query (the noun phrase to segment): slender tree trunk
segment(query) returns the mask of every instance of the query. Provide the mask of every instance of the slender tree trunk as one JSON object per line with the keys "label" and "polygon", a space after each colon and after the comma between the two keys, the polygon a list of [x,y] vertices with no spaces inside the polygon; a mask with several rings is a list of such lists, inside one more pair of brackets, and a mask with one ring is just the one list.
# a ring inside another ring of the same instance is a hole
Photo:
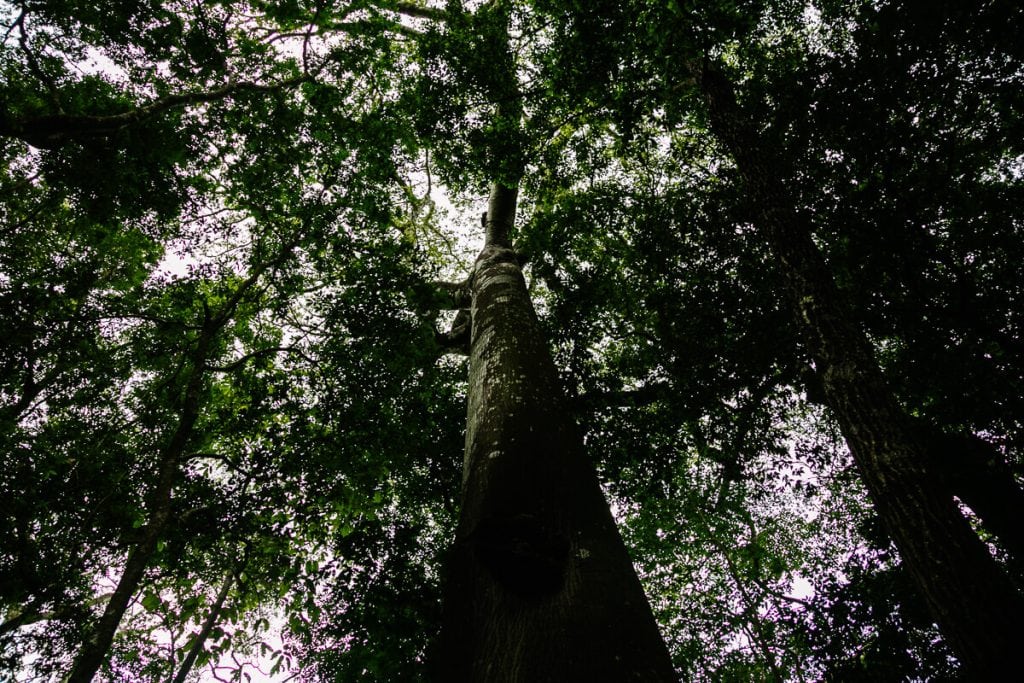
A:
{"label": "slender tree trunk", "polygon": [[460,519],[446,577],[443,622],[435,674],[438,680],[483,683],[563,681],[676,681],[666,648],[590,463],[584,455],[582,439],[560,394],[555,368],[540,332],[516,256],[509,247],[508,232],[515,214],[516,190],[495,185],[491,197],[486,243],[471,274],[472,318],[468,418]]}
{"label": "slender tree trunk", "polygon": [[811,235],[808,219],[782,199],[786,195],[772,160],[759,143],[756,127],[741,113],[730,82],[715,68],[704,68],[701,80],[711,116],[711,129],[733,157],[754,210],[755,223],[780,265],[800,327],[820,374],[827,403],[831,405],[873,501],[918,588],[950,644],[977,680],[998,680],[1003,664],[1024,640],[1024,601],[960,512],[946,486],[939,480],[934,462],[909,419],[886,384],[864,333],[853,323],[851,313]]}
{"label": "slender tree trunk", "polygon": [[143,529],[141,541],[129,552],[123,573],[101,616],[79,650],[70,672],[65,679],[65,683],[89,683],[102,665],[129,603],[137,591],[159,541],[171,519],[173,489],[178,476],[181,460],[192,437],[194,427],[199,411],[199,396],[203,381],[203,368],[213,332],[208,326],[203,332],[194,356],[192,373],[183,398],[182,410],[174,433],[161,454],[156,484],[148,497],[147,506],[149,518]]}
{"label": "slender tree trunk", "polygon": [[123,573],[103,613],[79,650],[64,683],[89,683],[102,665],[128,605],[139,586],[160,539],[171,520],[173,511],[173,492],[183,459],[194,436],[194,427],[200,411],[201,396],[214,339],[229,321],[243,298],[249,294],[265,273],[288,260],[304,232],[299,231],[282,245],[275,257],[259,264],[216,312],[206,311],[204,323],[191,358],[192,368],[180,402],[178,425],[161,453],[156,482],[147,499],[148,523],[143,527],[141,540],[129,553]]}
{"label": "slender tree trunk", "polygon": [[232,570],[226,573],[221,587],[207,615],[201,628],[173,679],[173,683],[185,683],[185,682],[202,650],[206,640],[219,620],[224,604],[231,589],[235,582],[234,571]]}

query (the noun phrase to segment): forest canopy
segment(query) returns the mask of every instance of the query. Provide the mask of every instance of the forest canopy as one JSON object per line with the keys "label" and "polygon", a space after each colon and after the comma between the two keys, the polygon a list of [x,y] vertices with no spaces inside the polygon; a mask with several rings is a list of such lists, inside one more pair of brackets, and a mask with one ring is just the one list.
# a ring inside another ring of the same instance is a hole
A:
{"label": "forest canopy", "polygon": [[[630,646],[661,677],[624,662],[634,681],[987,680],[1024,637],[1024,116],[1024,8],[1008,2],[717,0],[352,0],[131,0],[105,6],[73,0],[0,1],[0,518],[0,678],[29,681],[539,680],[521,672],[550,667],[549,681],[601,650],[620,660],[595,634],[616,618],[650,650]],[[480,644],[454,655],[476,622],[452,627],[485,598],[496,634],[528,609],[565,653],[557,666],[525,646],[513,665]],[[571,614],[550,635],[539,603]],[[491,283],[513,283],[522,305],[487,292]]]}

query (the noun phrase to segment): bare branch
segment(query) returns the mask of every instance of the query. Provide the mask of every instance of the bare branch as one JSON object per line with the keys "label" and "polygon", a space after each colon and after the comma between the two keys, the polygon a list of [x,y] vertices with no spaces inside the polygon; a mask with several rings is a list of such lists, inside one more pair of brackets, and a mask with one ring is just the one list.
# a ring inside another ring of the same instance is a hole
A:
{"label": "bare branch", "polygon": [[55,83],[42,69],[28,44],[28,38],[24,23],[27,11],[23,10],[15,21],[11,26],[12,30],[16,26],[19,30],[19,46],[25,57],[27,66],[34,76],[40,80],[46,87],[52,103],[59,111],[61,111],[59,100]]}

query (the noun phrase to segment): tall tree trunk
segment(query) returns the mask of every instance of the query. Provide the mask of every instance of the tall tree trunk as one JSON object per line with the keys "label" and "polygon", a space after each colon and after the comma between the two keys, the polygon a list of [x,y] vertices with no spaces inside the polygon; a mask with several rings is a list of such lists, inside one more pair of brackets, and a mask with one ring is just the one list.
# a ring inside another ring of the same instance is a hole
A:
{"label": "tall tree trunk", "polygon": [[977,680],[998,680],[1004,660],[1024,641],[1024,601],[957,508],[909,418],[886,385],[866,335],[855,325],[848,307],[812,237],[808,219],[783,199],[786,195],[770,154],[759,143],[757,129],[739,108],[731,83],[715,67],[705,67],[700,74],[713,132],[734,159],[753,208],[755,223],[778,261],[803,335],[822,379],[825,397],[835,414],[875,506],[897,546],[916,585],[951,645]]}
{"label": "tall tree trunk", "polygon": [[993,445],[977,437],[945,434],[933,430],[926,433],[925,444],[938,460],[941,473],[948,490],[978,515],[985,529],[995,535],[1012,558],[1014,567],[1018,572],[1024,565],[1024,494],[1005,458]]}
{"label": "tall tree trunk", "polygon": [[555,368],[537,322],[516,257],[509,245],[508,232],[515,215],[517,190],[496,185],[491,194],[486,243],[471,273],[472,315],[468,417],[460,518],[447,570],[443,621],[436,669],[437,680],[484,683],[562,681],[676,681],[668,653],[592,467],[584,455],[582,440],[559,391]]}

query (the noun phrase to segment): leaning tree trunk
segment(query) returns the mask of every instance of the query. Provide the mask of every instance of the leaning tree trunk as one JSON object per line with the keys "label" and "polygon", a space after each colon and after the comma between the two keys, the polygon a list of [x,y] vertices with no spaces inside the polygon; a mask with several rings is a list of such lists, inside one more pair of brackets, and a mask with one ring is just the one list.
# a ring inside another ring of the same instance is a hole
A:
{"label": "leaning tree trunk", "polygon": [[193,355],[194,366],[183,397],[178,423],[170,440],[161,453],[155,487],[147,497],[148,522],[142,527],[142,538],[129,553],[121,576],[103,612],[83,642],[63,683],[90,683],[106,658],[116,633],[133,597],[137,592],[157,547],[171,520],[173,508],[172,494],[179,472],[180,465],[186,449],[192,438],[199,411],[200,394],[202,387],[202,369],[214,330],[204,327],[197,350]]}
{"label": "leaning tree trunk", "polygon": [[968,506],[980,519],[985,529],[995,535],[1011,558],[1011,565],[1019,574],[1024,566],[1024,493],[1005,458],[993,445],[977,437],[946,434],[930,429],[924,436],[924,442],[928,449],[936,454],[941,475],[948,490]]}
{"label": "leaning tree trunk", "polygon": [[259,264],[245,281],[240,284],[215,314],[207,313],[190,359],[192,368],[180,400],[178,422],[169,440],[160,453],[158,470],[154,485],[146,499],[146,509],[149,519],[142,528],[142,537],[128,555],[122,575],[103,612],[83,640],[63,683],[89,683],[103,665],[125,613],[139,588],[154,556],[159,542],[173,521],[173,494],[188,447],[195,437],[195,426],[199,417],[207,367],[216,337],[231,319],[238,306],[268,270],[285,262],[301,237],[301,232],[284,245],[274,258]]}
{"label": "leaning tree trunk", "polygon": [[876,508],[915,582],[944,634],[976,680],[997,680],[1003,664],[1024,640],[1024,601],[965,519],[936,470],[937,458],[926,449],[911,421],[884,380],[867,337],[852,321],[851,313],[812,237],[808,219],[780,198],[787,196],[771,159],[759,143],[755,125],[740,111],[731,84],[719,70],[705,67],[701,81],[711,117],[711,130],[734,158],[754,212],[754,221],[779,264],[801,330],[822,379],[826,402],[832,408]]}
{"label": "leaning tree trunk", "polygon": [[507,239],[516,207],[516,190],[497,186],[492,191],[485,246],[471,274],[472,316],[468,417],[460,518],[447,570],[437,680],[482,683],[562,681],[675,681],[669,656],[590,463],[584,455],[582,440],[561,397],[553,361],[540,332],[519,265]]}
{"label": "leaning tree trunk", "polygon": [[234,568],[225,573],[223,582],[213,602],[200,630],[193,640],[177,672],[173,678],[172,683],[186,683],[199,656],[202,652],[207,639],[220,619],[227,598],[236,581]]}

